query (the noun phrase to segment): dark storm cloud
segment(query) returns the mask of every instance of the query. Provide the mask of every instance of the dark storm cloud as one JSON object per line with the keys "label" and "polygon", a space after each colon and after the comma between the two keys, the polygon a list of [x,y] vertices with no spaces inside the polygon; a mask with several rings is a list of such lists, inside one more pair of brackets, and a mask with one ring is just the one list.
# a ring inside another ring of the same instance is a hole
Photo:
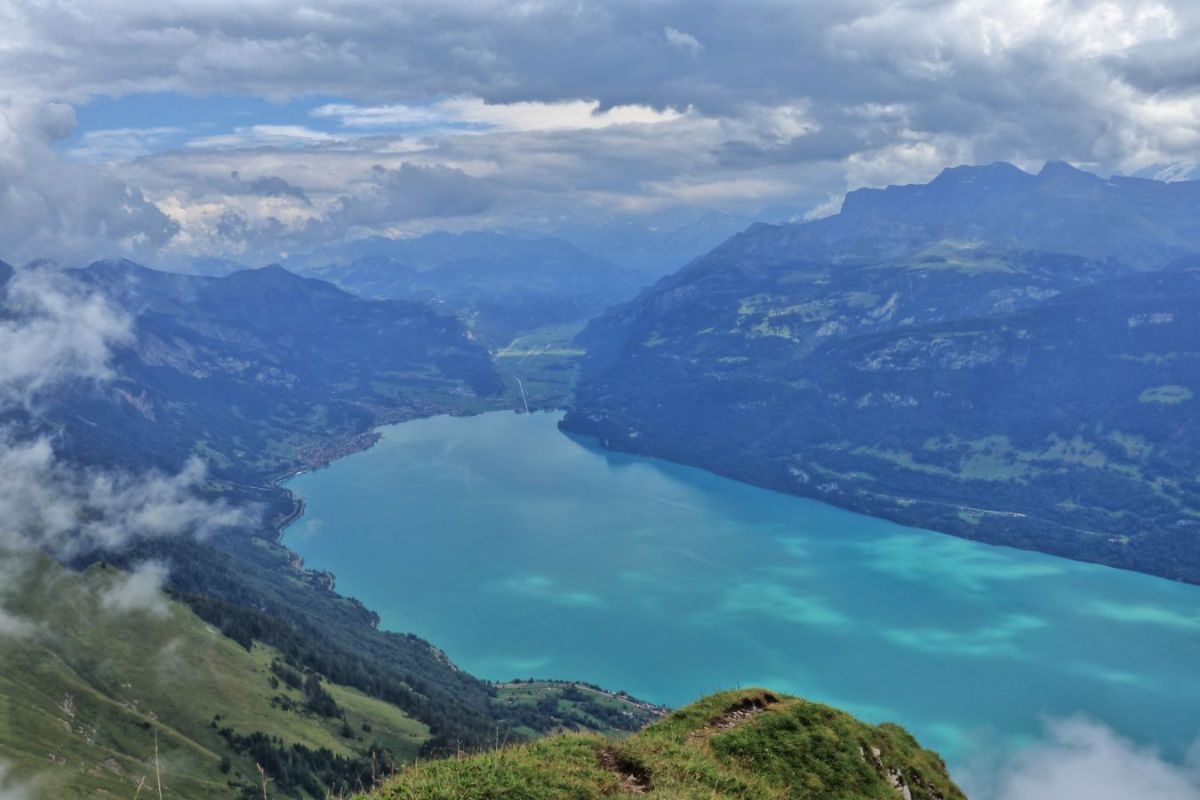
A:
{"label": "dark storm cloud", "polygon": [[353,226],[370,226],[390,222],[429,218],[473,215],[489,210],[496,202],[497,192],[489,182],[470,176],[460,170],[441,166],[422,166],[406,163],[393,170],[378,166],[372,169],[371,188],[356,195],[343,198],[340,207],[332,216],[333,222]]}
{"label": "dark storm cloud", "polygon": [[1109,61],[1109,65],[1132,84],[1147,92],[1194,92],[1200,85],[1200,61],[1197,57],[1197,48],[1194,41],[1175,41],[1138,47]]}
{"label": "dark storm cloud", "polygon": [[264,197],[292,197],[308,205],[309,200],[305,192],[278,176],[262,176],[243,182],[235,170],[231,175],[232,180],[239,182],[246,193]]}
{"label": "dark storm cloud", "polygon": [[[436,95],[467,94],[498,102],[593,97],[608,105],[648,101],[665,104],[699,102],[711,109],[778,95],[823,82],[808,69],[821,49],[823,32],[832,24],[851,19],[864,3],[833,4],[684,2],[636,3],[518,2],[446,0],[389,4],[342,0],[313,5],[278,2],[186,2],[167,5],[135,1],[123,2],[14,4],[7,13],[11,36],[24,46],[0,60],[0,79],[23,80],[36,73],[41,90],[67,97],[119,91],[172,89],[201,93],[220,91],[275,97],[322,93],[354,98],[418,100]],[[685,37],[704,43],[702,50],[677,46]],[[747,58],[746,42],[756,43],[756,58]]]}
{"label": "dark storm cloud", "polygon": [[[1042,53],[1045,61],[1059,63],[1120,48],[1129,33],[1154,24],[1156,3],[910,1],[856,0],[839,3],[801,3],[766,0],[736,4],[714,0],[615,1],[603,3],[454,1],[383,4],[346,0],[311,5],[277,2],[156,3],[122,2],[24,4],[10,11],[18,47],[0,60],[0,81],[18,83],[35,74],[43,91],[64,96],[165,89],[207,94],[215,91],[277,97],[323,93],[366,100],[419,100],[446,95],[473,95],[492,102],[596,98],[605,106],[640,103],[662,106],[694,106],[706,114],[731,114],[747,103],[775,103],[801,96],[841,106],[880,101],[931,101],[940,96],[987,91],[983,76],[1022,86],[1039,76],[1022,65],[1023,55]],[[1128,9],[1119,19],[1108,8]],[[678,46],[689,39],[701,48]]]}
{"label": "dark storm cloud", "polygon": [[821,160],[841,160],[860,150],[863,145],[863,139],[859,133],[843,128],[828,127],[814,133],[782,142],[762,144],[739,140],[724,142],[714,151],[721,163],[730,167],[787,162]]}

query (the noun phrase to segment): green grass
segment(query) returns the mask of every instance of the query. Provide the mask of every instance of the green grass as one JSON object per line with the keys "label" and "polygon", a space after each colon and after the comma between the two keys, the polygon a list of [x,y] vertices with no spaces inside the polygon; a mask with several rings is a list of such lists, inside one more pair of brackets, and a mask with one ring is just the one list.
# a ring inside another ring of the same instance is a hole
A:
{"label": "green grass", "polygon": [[[506,387],[506,396],[515,408],[523,409],[526,401],[531,409],[559,408],[564,405],[574,383],[579,359],[585,355],[585,351],[573,345],[573,339],[583,327],[583,322],[541,328],[519,337],[495,353],[496,363]],[[523,386],[524,396],[520,393]]]}
{"label": "green grass", "polygon": [[764,294],[741,298],[734,326],[733,333],[745,334],[750,337],[781,337],[798,341],[805,326],[821,322],[836,315],[836,306],[828,300],[812,300],[794,304],[789,297]]}
{"label": "green grass", "polygon": [[[926,452],[958,454],[957,463],[943,459],[943,465],[917,461],[910,453],[866,447],[855,448],[852,452],[886,461],[908,470],[962,480],[1009,481],[1028,483],[1046,469],[1062,469],[1065,465],[1108,470],[1141,481],[1141,473],[1136,465],[1112,460],[1095,444],[1078,435],[1066,439],[1053,432],[1047,437],[1045,450],[1039,451],[1022,450],[1015,447],[1006,435],[993,435],[974,440],[965,440],[952,436],[924,441],[923,448]],[[1123,448],[1130,459],[1141,458],[1153,450],[1139,437],[1113,432],[1108,438]]]}
{"label": "green grass", "polygon": [[584,350],[573,345],[574,338],[584,327],[586,323],[582,322],[546,326],[522,335],[513,340],[510,344],[495,353],[495,357],[503,359],[520,358],[541,354],[571,356],[576,357],[584,355]]}
{"label": "green grass", "polygon": [[916,256],[910,259],[903,259],[886,266],[928,271],[955,270],[971,273],[997,272],[1008,273],[1018,273],[1024,271],[1021,266],[1013,261],[1007,254],[981,249],[971,243],[942,240],[925,248]]}
{"label": "green grass", "polygon": [[403,771],[368,798],[372,800],[548,800],[560,798],[583,800],[633,793],[672,800],[813,800],[892,799],[902,796],[893,781],[902,781],[916,800],[961,800],[963,796],[950,780],[938,755],[922,749],[902,728],[892,725],[869,726],[833,708],[754,689],[712,695],[667,717],[622,742],[590,734],[567,734],[481,754],[419,764]]}
{"label": "green grass", "polygon": [[1176,405],[1194,398],[1194,392],[1187,387],[1176,385],[1166,385],[1144,389],[1139,395],[1138,400],[1142,403],[1166,405]]}
{"label": "green grass", "polygon": [[1132,460],[1140,460],[1148,457],[1154,453],[1154,445],[1141,436],[1114,430],[1109,433],[1108,438],[1123,448],[1127,457]]}
{"label": "green grass", "polygon": [[912,454],[901,451],[883,449],[871,446],[858,446],[851,450],[854,454],[866,456],[892,463],[896,466],[907,470],[946,477],[959,477],[955,471],[938,465],[917,461]]}
{"label": "green grass", "polygon": [[[165,797],[198,798],[236,795],[230,781],[242,785],[258,784],[254,760],[231,752],[213,724],[214,716],[241,735],[262,730],[286,742],[351,756],[378,742],[396,754],[397,760],[411,760],[429,736],[428,729],[393,707],[348,688],[325,683],[354,732],[350,739],[341,735],[342,720],[321,718],[305,710],[287,710],[272,698],[287,697],[302,709],[301,694],[282,685],[271,687],[269,665],[278,653],[257,645],[249,652],[207,625],[185,607],[160,595],[155,610],[112,611],[101,600],[125,575],[116,569],[94,566],[80,575],[38,558],[8,588],[5,608],[35,625],[21,637],[4,639],[0,652],[0,761],[9,763],[13,781],[33,780],[37,796],[58,797],[133,796],[143,775],[153,786],[155,741],[157,735]],[[222,755],[230,757],[230,772],[220,771]]]}

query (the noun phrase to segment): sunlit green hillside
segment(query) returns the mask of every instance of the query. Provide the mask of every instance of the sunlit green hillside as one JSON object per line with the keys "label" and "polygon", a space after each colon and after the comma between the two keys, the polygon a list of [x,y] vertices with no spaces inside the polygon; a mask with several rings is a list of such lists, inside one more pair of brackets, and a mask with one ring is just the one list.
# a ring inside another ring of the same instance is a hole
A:
{"label": "sunlit green hillside", "polygon": [[[396,762],[415,757],[429,730],[391,705],[285,665],[273,650],[256,644],[248,651],[200,620],[185,607],[139,585],[114,568],[94,566],[81,575],[40,559],[6,588],[13,632],[0,649],[0,758],[12,764],[9,780],[32,781],[38,797],[132,797],[145,778],[144,796],[157,795],[155,748],[165,797],[178,798],[236,796],[250,787],[261,798],[261,778],[255,762],[263,764],[272,785],[298,793],[315,784],[356,786],[369,784],[372,744],[394,755]],[[388,757],[376,756],[378,770]]]}

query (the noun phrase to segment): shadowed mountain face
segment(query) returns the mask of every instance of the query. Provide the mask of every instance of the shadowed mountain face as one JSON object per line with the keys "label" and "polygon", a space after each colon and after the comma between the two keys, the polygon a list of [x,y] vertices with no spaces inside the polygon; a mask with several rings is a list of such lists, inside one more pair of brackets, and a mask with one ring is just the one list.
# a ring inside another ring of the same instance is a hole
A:
{"label": "shadowed mountain face", "polygon": [[262,480],[263,472],[313,460],[318,441],[362,435],[380,420],[415,415],[430,407],[464,407],[499,390],[500,384],[485,349],[470,340],[459,322],[416,303],[362,300],[322,281],[303,279],[277,267],[243,271],[219,279],[157,272],[129,262],[99,262],[74,274],[77,280],[102,294],[133,317],[133,342],[114,353],[115,381],[97,389],[85,387],[57,399],[52,414],[66,430],[66,445],[85,460],[174,469],[192,453],[205,457],[217,477]]}
{"label": "shadowed mountain face", "polygon": [[1050,164],[1036,177],[1008,165],[948,170],[929,185],[851,193],[841,215],[805,225],[754,226],[629,303],[597,319],[579,338],[589,350],[565,428],[600,437],[608,446],[675,459],[753,482],[956,534],[1200,582],[1199,410],[1200,274],[1190,253],[1200,249],[1199,184],[1099,178],[1061,164]]}
{"label": "shadowed mountain face", "polygon": [[294,267],[308,275],[325,279],[364,297],[400,299],[430,303],[447,313],[457,314],[481,338],[494,348],[505,345],[519,334],[541,327],[585,319],[635,294],[641,283],[636,275],[604,260],[590,255],[559,239],[520,239],[499,234],[478,232],[459,234],[437,233],[410,240],[372,238],[332,247],[295,259]]}

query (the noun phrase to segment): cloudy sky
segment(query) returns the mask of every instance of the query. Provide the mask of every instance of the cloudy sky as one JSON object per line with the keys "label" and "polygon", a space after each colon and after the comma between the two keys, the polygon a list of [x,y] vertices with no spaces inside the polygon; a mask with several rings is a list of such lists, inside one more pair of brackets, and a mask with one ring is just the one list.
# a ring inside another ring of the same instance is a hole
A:
{"label": "cloudy sky", "polygon": [[749,1],[411,0],[404,2],[260,0],[0,0],[0,258],[17,262],[43,256],[69,261],[124,254],[161,264],[209,255],[261,262],[343,237],[478,228],[536,231],[613,219],[652,222],[679,209],[787,219],[830,213],[848,188],[927,180],[948,164],[1008,160],[1035,170],[1045,159],[1062,158],[1098,171],[1187,177],[1200,157],[1200,4],[1183,0],[929,0]]}

